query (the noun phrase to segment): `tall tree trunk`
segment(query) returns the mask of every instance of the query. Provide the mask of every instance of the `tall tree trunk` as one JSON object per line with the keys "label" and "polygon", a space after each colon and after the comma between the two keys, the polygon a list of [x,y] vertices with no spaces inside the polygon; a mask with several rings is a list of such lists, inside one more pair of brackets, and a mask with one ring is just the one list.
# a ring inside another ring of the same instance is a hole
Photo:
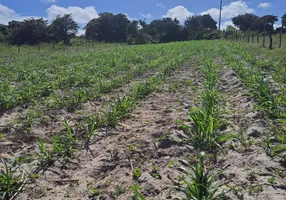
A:
{"label": "tall tree trunk", "polygon": [[264,23],[264,27],[263,36],[263,48],[265,48],[265,39],[266,27],[266,23]]}
{"label": "tall tree trunk", "polygon": [[270,43],[269,48],[269,49],[273,49],[273,41],[272,34],[273,33],[269,34]]}
{"label": "tall tree trunk", "polygon": [[245,42],[245,33],[244,31],[243,38],[243,42]]}
{"label": "tall tree trunk", "polygon": [[280,49],[282,45],[282,39],[283,27],[283,23],[281,26],[280,34],[279,47]]}
{"label": "tall tree trunk", "polygon": [[249,44],[250,40],[249,31],[247,34],[247,41]]}

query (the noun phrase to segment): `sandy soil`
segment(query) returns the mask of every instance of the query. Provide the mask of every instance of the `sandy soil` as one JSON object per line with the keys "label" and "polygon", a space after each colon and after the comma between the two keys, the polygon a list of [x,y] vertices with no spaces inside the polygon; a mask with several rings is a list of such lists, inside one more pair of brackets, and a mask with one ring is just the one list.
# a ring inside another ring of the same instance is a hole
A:
{"label": "sandy soil", "polygon": [[[132,199],[133,194],[129,189],[131,185],[139,185],[141,188],[140,192],[149,200],[160,200],[171,199],[184,196],[183,194],[170,188],[178,183],[179,173],[177,169],[179,159],[187,159],[194,163],[196,159],[197,152],[191,151],[186,146],[172,140],[170,136],[175,135],[182,132],[176,127],[176,120],[186,121],[189,107],[197,107],[200,103],[200,95],[203,88],[203,78],[198,65],[185,67],[175,72],[158,91],[141,100],[131,114],[132,117],[121,121],[116,129],[100,131],[101,136],[92,143],[89,147],[91,151],[79,151],[67,162],[63,164],[59,163],[45,171],[41,176],[32,183],[27,185],[17,199],[42,199],[46,200],[59,199],[116,199],[121,200]],[[271,159],[260,145],[264,138],[271,133],[272,122],[254,107],[255,101],[251,96],[247,94],[247,90],[240,81],[236,73],[227,67],[223,67],[219,74],[220,89],[224,113],[223,117],[227,125],[221,131],[227,133],[235,133],[240,137],[224,144],[224,154],[219,154],[216,162],[211,159],[207,161],[207,168],[220,170],[224,171],[216,180],[221,183],[226,183],[237,190],[237,192],[231,191],[227,193],[228,199],[262,200],[266,199],[277,200],[286,199],[286,193],[285,168],[276,160]],[[39,149],[31,139],[36,136],[25,135],[21,142],[10,140],[8,135],[5,140],[0,142],[0,153],[9,155],[13,157],[21,154],[34,155]],[[72,125],[83,116],[60,112],[62,118],[56,119],[45,126],[33,128],[34,134],[43,136],[47,142],[53,133],[62,129],[61,119],[68,118]],[[84,104],[82,110],[88,113],[96,112],[112,95],[106,99],[96,102]],[[4,127],[12,117],[22,110],[15,109],[10,113],[2,116],[0,120],[0,126]],[[134,178],[132,171],[137,168],[141,173],[140,178]],[[23,165],[23,169],[29,171],[33,163]],[[113,95],[123,94],[126,89],[119,89]],[[274,176],[275,184],[271,185],[268,180]],[[29,142],[24,139],[29,138]],[[228,191],[228,187],[223,187]]]}

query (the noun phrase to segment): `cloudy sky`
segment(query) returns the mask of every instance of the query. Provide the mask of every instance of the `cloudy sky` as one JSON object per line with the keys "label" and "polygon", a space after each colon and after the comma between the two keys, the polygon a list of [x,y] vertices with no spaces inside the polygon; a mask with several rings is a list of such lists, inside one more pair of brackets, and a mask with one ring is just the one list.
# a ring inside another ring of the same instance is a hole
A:
{"label": "cloudy sky", "polygon": [[[74,20],[82,27],[91,19],[97,17],[99,13],[103,12],[122,13],[127,14],[130,20],[135,19],[144,19],[148,22],[154,19],[165,17],[169,17],[176,18],[182,21],[187,17],[191,15],[196,15],[208,13],[216,20],[218,19],[219,11],[219,0],[0,0],[0,23],[5,24],[12,20],[21,20],[33,17],[42,17],[51,21],[55,16],[70,13],[72,13]],[[231,25],[231,18],[239,14],[250,13],[254,13],[257,15],[262,16],[266,14],[271,14],[278,15],[279,19],[286,11],[286,0],[251,0],[247,1],[241,0],[223,0],[222,19],[222,27],[226,27],[227,25]],[[282,23],[278,22],[276,26]]]}

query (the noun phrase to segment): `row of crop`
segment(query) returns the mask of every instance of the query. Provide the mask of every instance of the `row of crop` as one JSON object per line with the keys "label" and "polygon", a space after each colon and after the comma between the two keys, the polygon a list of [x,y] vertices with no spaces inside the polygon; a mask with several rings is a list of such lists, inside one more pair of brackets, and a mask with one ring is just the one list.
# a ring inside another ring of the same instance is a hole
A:
{"label": "row of crop", "polygon": [[[54,95],[52,95],[43,102],[34,101],[35,106],[29,108],[27,112],[19,119],[14,120],[9,126],[12,126],[16,124],[23,130],[30,131],[32,125],[37,121],[45,122],[49,121],[49,117],[42,117],[45,112],[49,112],[49,109],[46,111],[45,107],[58,109],[61,108],[66,108],[70,111],[74,111],[76,109],[81,109],[82,103],[88,100],[96,99],[105,94],[113,91],[113,89],[120,87],[125,83],[132,80],[135,77],[139,75],[139,71],[134,68],[134,69],[138,73],[133,76],[132,71],[127,73],[124,77],[120,76],[116,78],[109,80],[99,80],[97,85],[92,87],[88,87],[82,88],[71,93],[66,96],[62,96],[58,97]],[[171,63],[179,65],[186,62],[191,57],[196,58],[198,48],[194,47],[183,53],[177,55],[175,54],[171,57],[169,59],[165,59],[165,57],[158,58],[157,60],[151,61],[149,68],[157,72],[157,73]],[[147,68],[141,70],[147,71],[149,69]],[[151,73],[147,76],[149,76],[156,73]],[[148,78],[145,75],[144,78]],[[143,72],[140,73],[141,75]]]}
{"label": "row of crop", "polygon": [[[29,160],[29,162],[35,158],[38,166],[32,170],[34,179],[39,177],[37,174],[46,169],[50,166],[55,164],[59,161],[63,161],[67,162],[68,158],[72,157],[74,152],[83,149],[90,151],[89,146],[92,141],[97,138],[97,135],[101,128],[114,127],[118,122],[120,120],[128,116],[130,111],[136,106],[138,100],[143,98],[154,91],[164,82],[167,77],[172,75],[174,71],[186,62],[186,57],[192,57],[198,47],[193,47],[184,55],[178,55],[170,61],[165,61],[162,69],[155,75],[133,87],[129,93],[109,103],[107,110],[88,117],[79,123],[78,127],[74,128],[70,127],[67,121],[63,122],[66,128],[66,134],[60,134],[52,138],[52,144],[47,147],[47,145],[43,140],[39,140],[39,153],[31,159],[23,158],[25,159],[19,158],[15,165],[20,165],[19,161]],[[18,179],[14,173],[14,166],[10,166],[6,165],[6,172],[1,172],[1,176],[3,176],[3,180],[0,184],[3,189],[0,194],[2,195],[4,199],[8,199],[14,195],[15,191],[19,191],[19,188],[26,184],[28,179],[32,181],[31,177],[28,178]]]}
{"label": "row of crop", "polygon": [[273,135],[268,135],[265,141],[265,145],[268,155],[280,158],[284,163],[286,160],[286,155],[285,157],[286,147],[286,104],[285,91],[280,89],[281,90],[276,90],[269,85],[268,81],[262,73],[261,71],[261,67],[264,66],[263,61],[260,61],[261,65],[257,66],[251,66],[243,59],[238,58],[248,56],[247,61],[255,61],[253,64],[257,63],[255,59],[251,59],[249,54],[242,49],[238,47],[233,49],[234,52],[229,53],[230,49],[222,49],[222,53],[224,61],[238,74],[242,82],[246,85],[249,90],[250,94],[254,96],[257,102],[257,107],[261,110],[265,112],[273,121],[275,123],[275,127],[272,128]]}
{"label": "row of crop", "polygon": [[[143,57],[138,57],[142,50],[140,52],[134,51],[136,53],[132,60],[126,57],[131,56],[131,58],[134,54],[129,55],[122,53],[121,56],[116,53],[118,58],[113,57],[112,52],[109,59],[106,55],[102,60],[112,60],[111,65],[107,66],[104,65],[94,66],[88,63],[83,66],[69,66],[68,68],[61,71],[62,67],[52,68],[42,70],[36,69],[40,67],[35,64],[34,68],[22,66],[20,71],[14,72],[18,76],[25,76],[23,71],[30,71],[24,81],[19,83],[15,83],[11,80],[2,81],[0,84],[0,91],[1,95],[0,104],[1,111],[12,108],[17,105],[24,105],[40,98],[40,97],[52,95],[52,99],[56,99],[56,103],[59,104],[58,100],[74,98],[71,102],[71,107],[75,98],[86,96],[85,99],[91,99],[98,96],[101,91],[109,90],[122,84],[122,82],[131,80],[134,76],[138,76],[150,69],[156,68],[168,58],[181,49],[177,48],[169,49],[167,54],[165,49],[156,52],[154,49],[147,48],[146,52]],[[106,79],[110,77],[115,77],[108,81]],[[79,102],[84,100],[79,98]]]}
{"label": "row of crop", "polygon": [[206,57],[204,61],[203,71],[204,79],[204,88],[201,96],[202,100],[201,106],[197,107],[193,107],[189,109],[189,117],[191,121],[190,127],[183,127],[184,133],[181,137],[186,145],[190,145],[198,151],[202,152],[199,157],[199,162],[195,166],[190,164],[188,161],[184,160],[180,161],[183,166],[179,168],[183,175],[179,186],[175,186],[175,188],[185,193],[186,197],[185,199],[191,200],[192,199],[224,199],[224,192],[219,190],[220,186],[215,183],[214,179],[217,174],[217,172],[205,170],[204,161],[206,157],[206,152],[215,154],[222,149],[222,144],[229,139],[233,138],[233,134],[222,134],[219,130],[222,124],[221,109],[221,101],[218,89],[218,75],[219,65],[214,64],[212,59],[210,57]]}

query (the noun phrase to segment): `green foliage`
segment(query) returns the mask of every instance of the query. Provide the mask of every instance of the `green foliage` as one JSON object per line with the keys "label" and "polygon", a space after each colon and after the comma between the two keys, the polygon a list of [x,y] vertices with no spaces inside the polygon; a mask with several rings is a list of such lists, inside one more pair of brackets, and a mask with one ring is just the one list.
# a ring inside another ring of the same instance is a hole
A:
{"label": "green foliage", "polygon": [[72,18],[71,14],[66,14],[62,17],[58,15],[52,22],[49,28],[51,37],[53,41],[57,42],[62,41],[64,42],[64,44],[68,45],[70,42],[71,37],[75,36],[75,35],[78,31],[79,26],[77,24]]}
{"label": "green foliage", "polygon": [[141,189],[140,186],[136,185],[131,185],[131,190],[134,194],[135,195],[133,199],[136,200],[134,199],[143,200],[147,200],[145,198],[140,192]]}
{"label": "green foliage", "polygon": [[133,170],[133,176],[136,180],[137,179],[141,176],[142,172],[143,171],[139,168],[135,167]]}
{"label": "green foliage", "polygon": [[216,32],[212,31],[217,29],[217,25],[216,27],[217,22],[208,14],[205,15],[193,16],[187,18],[184,23],[184,27],[188,33],[188,38],[191,39],[218,39],[219,37],[219,35],[215,35],[215,33]]}
{"label": "green foliage", "polygon": [[12,165],[7,164],[7,162],[3,160],[2,161],[3,165],[4,163],[4,169],[0,169],[0,196],[2,200],[8,200],[16,193],[23,183],[23,180],[22,180],[20,175],[16,175],[16,171],[18,167],[16,167]]}
{"label": "green foliage", "polygon": [[184,136],[184,139],[190,142],[194,147],[200,151],[208,151],[215,152],[218,148],[222,150],[221,144],[226,141],[232,139],[234,136],[231,134],[221,134],[219,130],[220,126],[221,126],[220,113],[218,102],[217,78],[217,74],[216,67],[212,65],[211,60],[207,58],[204,66],[203,71],[205,79],[205,89],[202,94],[202,100],[203,98],[202,106],[198,108],[190,108],[189,113],[189,117],[192,123],[191,127],[185,131],[188,134]]}
{"label": "green foliage", "polygon": [[9,22],[8,28],[10,32],[10,35],[8,39],[10,40],[12,44],[18,44],[16,45],[25,44],[33,45],[38,44],[41,42],[46,42],[50,39],[47,33],[48,31],[48,21],[41,18],[37,19],[28,19],[20,22],[16,21]]}
{"label": "green foliage", "polygon": [[126,42],[126,31],[127,27],[130,22],[125,14],[120,14],[122,13],[115,15],[111,13],[105,12],[104,13],[100,13],[98,18],[93,19],[85,26],[86,34],[85,34],[87,39],[91,39],[99,41],[110,42]]}
{"label": "green foliage", "polygon": [[214,179],[217,172],[212,172],[208,170],[205,170],[204,162],[206,155],[205,153],[201,153],[198,164],[194,165],[196,166],[191,166],[188,162],[183,160],[181,162],[186,166],[178,168],[183,172],[183,176],[181,177],[181,181],[180,186],[177,186],[173,187],[185,193],[186,197],[185,200],[218,200],[223,198],[224,197],[224,193],[219,191],[220,186],[216,184],[215,185]]}

